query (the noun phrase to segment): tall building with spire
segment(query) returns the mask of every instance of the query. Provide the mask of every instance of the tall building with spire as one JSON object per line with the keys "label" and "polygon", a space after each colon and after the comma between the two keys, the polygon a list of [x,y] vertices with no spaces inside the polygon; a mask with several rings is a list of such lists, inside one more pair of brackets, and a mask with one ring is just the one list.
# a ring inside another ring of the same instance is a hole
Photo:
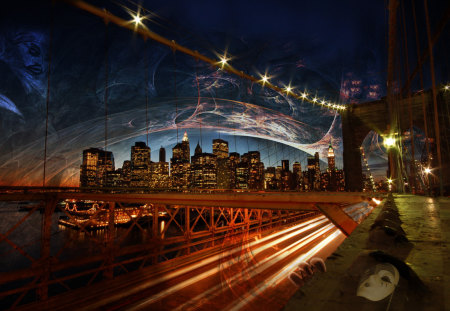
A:
{"label": "tall building with spire", "polygon": [[190,160],[190,150],[189,139],[187,133],[187,131],[186,130],[183,136],[181,144],[182,156],[181,158],[189,162]]}
{"label": "tall building with spire", "polygon": [[327,154],[328,162],[328,171],[330,172],[335,171],[335,156],[333,148],[331,144],[331,142],[328,149],[328,156]]}
{"label": "tall building with spire", "polygon": [[192,156],[190,177],[191,177],[190,183],[190,187],[196,189],[213,189],[217,187],[217,156],[213,154],[209,153],[203,153],[202,149],[199,142],[196,147],[194,156]]}
{"label": "tall building with spire", "polygon": [[190,163],[190,149],[188,136],[186,131],[182,137],[182,142],[177,144],[172,150],[173,155],[170,161],[170,168],[171,184],[172,188],[179,190],[182,189],[187,189],[189,181]]}

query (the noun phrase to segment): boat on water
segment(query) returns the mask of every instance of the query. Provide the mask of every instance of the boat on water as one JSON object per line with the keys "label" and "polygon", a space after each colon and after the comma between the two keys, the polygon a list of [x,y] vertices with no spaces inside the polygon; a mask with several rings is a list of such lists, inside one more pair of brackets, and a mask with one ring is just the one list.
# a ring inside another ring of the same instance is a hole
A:
{"label": "boat on water", "polygon": [[[59,217],[58,223],[61,225],[72,228],[77,229],[83,228],[89,230],[93,230],[102,229],[109,226],[110,216],[110,211],[108,208],[104,208],[103,202],[85,201],[66,200],[65,210],[67,215]],[[152,221],[153,217],[153,206],[148,204],[135,206],[129,206],[114,208],[114,226],[127,226],[133,224],[134,222],[143,223]],[[167,217],[167,212],[159,212],[158,218],[163,218]]]}

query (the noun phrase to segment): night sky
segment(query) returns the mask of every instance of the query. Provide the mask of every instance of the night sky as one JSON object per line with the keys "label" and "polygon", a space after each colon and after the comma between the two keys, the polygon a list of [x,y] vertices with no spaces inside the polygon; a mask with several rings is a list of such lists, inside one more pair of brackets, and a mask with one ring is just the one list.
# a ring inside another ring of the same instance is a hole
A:
{"label": "night sky", "polygon": [[[57,0],[52,8],[49,1],[17,1],[12,4],[2,4],[0,22],[0,185],[42,185],[49,58],[51,55],[47,157],[47,185],[78,185],[82,150],[91,147],[105,147],[105,72],[107,68],[108,150],[113,151],[117,168],[130,156],[130,147],[137,141],[147,141],[146,110],[148,117],[148,137],[153,162],[158,160],[158,151],[161,146],[166,148],[167,158],[171,158],[171,149],[187,130],[192,152],[199,141],[205,152],[211,152],[211,140],[220,137],[229,141],[230,151],[260,150],[266,166],[280,165],[281,158],[301,162],[304,170],[307,155],[319,150],[324,160],[326,148],[331,141],[336,150],[338,168],[342,168],[342,142],[340,117],[335,112],[297,100],[229,74],[152,41],[146,41],[130,31],[111,24],[107,25],[99,18]],[[234,67],[254,76],[266,73],[271,76],[271,82],[280,86],[291,85],[295,88],[341,104],[367,102],[385,96],[387,53],[387,2],[377,1],[142,1],[141,15],[147,15],[146,26],[153,31],[212,58],[217,58],[225,53]],[[435,52],[437,82],[446,83],[449,79],[449,26],[442,33]],[[364,144],[371,167],[379,178],[385,173],[386,154],[377,135],[370,134]],[[125,19],[131,19],[130,12],[137,12],[137,3],[130,1],[91,1],[87,1]],[[404,6],[410,68],[416,63],[415,41],[410,0]],[[447,5],[445,1],[429,1],[432,29],[437,25]],[[421,48],[425,49],[426,37],[422,2],[416,0]],[[398,79],[403,79],[403,57],[398,63]],[[425,88],[430,87],[429,73],[425,67]],[[412,90],[421,89],[416,80]],[[422,142],[418,139],[418,151]]]}

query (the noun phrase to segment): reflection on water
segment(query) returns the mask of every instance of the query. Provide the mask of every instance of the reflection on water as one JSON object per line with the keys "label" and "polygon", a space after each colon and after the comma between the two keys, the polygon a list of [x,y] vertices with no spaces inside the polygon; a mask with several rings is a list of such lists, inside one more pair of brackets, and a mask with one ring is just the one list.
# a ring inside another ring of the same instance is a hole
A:
{"label": "reflection on water", "polygon": [[[28,211],[20,211],[19,209],[23,204],[0,202],[0,234],[7,235],[7,239],[0,241],[0,272],[5,272],[28,268],[30,267],[33,261],[39,260],[41,252],[41,230],[43,219],[43,215],[37,210],[30,215]],[[56,257],[60,262],[77,258],[81,259],[87,257],[102,253],[105,248],[108,235],[108,229],[101,229],[90,231],[77,230],[58,224],[59,217],[64,214],[59,212],[52,214],[51,237],[51,256]],[[149,243],[152,237],[152,225],[151,221],[147,221],[134,226],[122,227],[114,227],[114,242],[119,247],[129,246]],[[160,220],[158,225],[160,234],[164,231],[166,224],[165,220]],[[176,234],[172,228],[168,228],[161,238]],[[12,230],[12,228],[17,225],[16,229]]]}

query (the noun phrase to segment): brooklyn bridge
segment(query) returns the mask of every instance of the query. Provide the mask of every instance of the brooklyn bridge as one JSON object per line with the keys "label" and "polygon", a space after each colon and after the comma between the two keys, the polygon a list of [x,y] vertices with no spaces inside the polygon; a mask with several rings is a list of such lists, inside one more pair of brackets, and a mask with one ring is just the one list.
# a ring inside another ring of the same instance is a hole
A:
{"label": "brooklyn bridge", "polygon": [[2,308],[18,310],[255,310],[363,310],[443,310],[450,309],[448,263],[450,168],[449,121],[449,4],[391,0],[382,5],[325,3],[326,11],[311,4],[276,4],[265,1],[251,7],[260,15],[250,17],[249,3],[186,4],[182,1],[166,4],[146,2],[61,0],[38,3],[23,1],[5,6],[0,27],[0,117],[1,136],[0,175],[0,296]]}

